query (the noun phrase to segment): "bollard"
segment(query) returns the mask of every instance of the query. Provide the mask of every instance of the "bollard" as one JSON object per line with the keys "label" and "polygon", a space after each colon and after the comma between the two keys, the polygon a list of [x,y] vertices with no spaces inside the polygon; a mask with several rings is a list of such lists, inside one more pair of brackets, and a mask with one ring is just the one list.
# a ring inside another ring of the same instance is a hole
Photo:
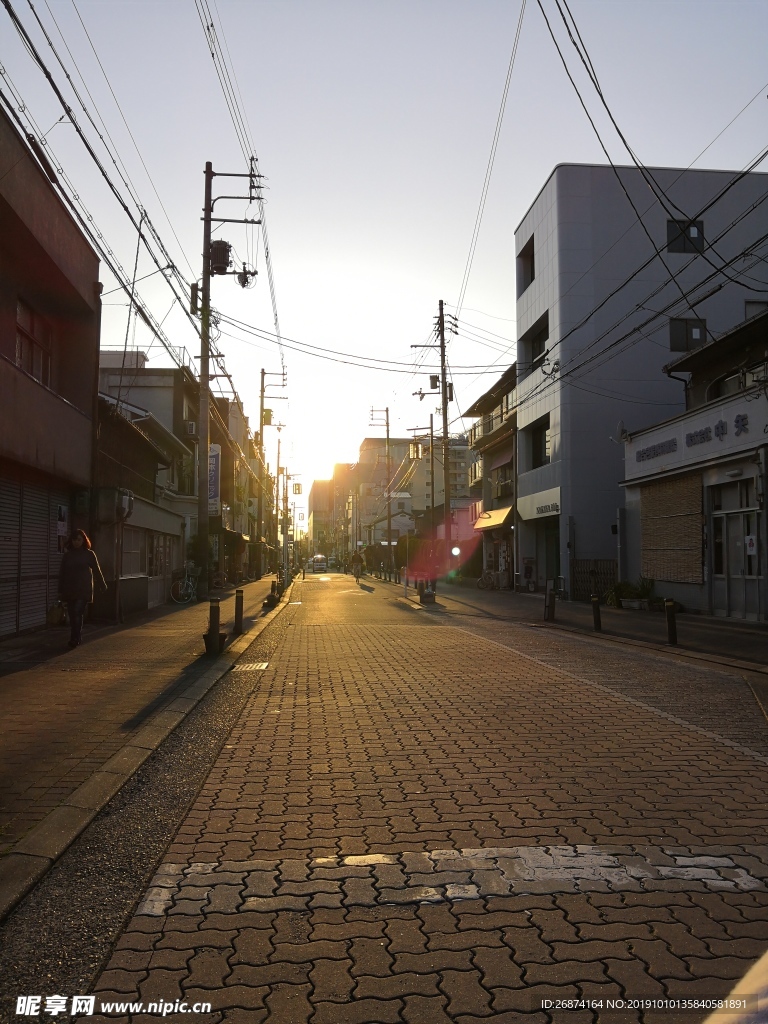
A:
{"label": "bollard", "polygon": [[220,629],[220,602],[219,598],[210,598],[209,625],[208,633],[212,636],[218,636]]}
{"label": "bollard", "polygon": [[677,645],[676,613],[675,610],[675,600],[667,598],[664,602],[664,606],[665,610],[669,645]]}
{"label": "bollard", "polygon": [[233,631],[235,635],[241,635],[243,632],[243,611],[244,593],[242,589],[237,589],[235,597],[235,614],[234,629]]}
{"label": "bollard", "polygon": [[600,600],[598,595],[591,595],[591,600],[593,615],[593,627],[595,632],[601,632],[601,623]]}
{"label": "bollard", "polygon": [[556,594],[553,588],[546,594],[545,615],[545,619],[550,622],[555,622],[555,608]]}
{"label": "bollard", "polygon": [[226,637],[226,635],[220,631],[220,603],[218,598],[211,598],[210,601],[208,632],[203,635],[207,654],[212,655],[218,655],[223,649]]}

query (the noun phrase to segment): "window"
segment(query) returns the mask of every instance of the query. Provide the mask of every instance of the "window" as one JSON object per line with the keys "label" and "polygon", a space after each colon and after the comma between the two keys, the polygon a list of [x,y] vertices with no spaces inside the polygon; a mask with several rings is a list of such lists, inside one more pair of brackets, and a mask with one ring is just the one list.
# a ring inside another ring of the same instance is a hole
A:
{"label": "window", "polygon": [[397,509],[400,510],[405,510],[405,502],[403,501],[398,501],[397,504]]}
{"label": "window", "polygon": [[122,555],[122,576],[128,576],[144,575],[146,571],[146,535],[144,530],[125,526],[123,530]]}
{"label": "window", "polygon": [[703,221],[668,220],[667,225],[667,251],[674,253],[688,253],[703,252],[704,246]]}
{"label": "window", "polygon": [[547,352],[547,342],[549,338],[549,331],[548,312],[545,312],[521,337],[518,343],[519,361],[525,365],[529,371],[540,365],[545,359]]}
{"label": "window", "polygon": [[530,428],[531,446],[531,468],[534,469],[550,463],[550,419],[548,414]]}
{"label": "window", "polygon": [[51,333],[50,328],[45,320],[20,299],[17,302],[16,331],[16,365],[25,372],[46,386],[50,385],[50,365]]}
{"label": "window", "polygon": [[695,319],[670,319],[670,352],[684,352],[691,351],[703,345],[706,340],[706,321]]}
{"label": "window", "polygon": [[535,278],[534,237],[532,236],[521,250],[517,258],[517,296],[519,297],[529,286]]}
{"label": "window", "polygon": [[768,311],[768,302],[760,301],[745,301],[745,319],[750,319],[755,316],[759,315]]}

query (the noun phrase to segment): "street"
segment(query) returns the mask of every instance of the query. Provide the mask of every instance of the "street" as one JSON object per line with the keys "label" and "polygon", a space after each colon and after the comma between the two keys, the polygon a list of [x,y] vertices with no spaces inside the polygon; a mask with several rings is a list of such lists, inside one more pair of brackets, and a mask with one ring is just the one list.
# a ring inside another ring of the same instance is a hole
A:
{"label": "street", "polygon": [[503,597],[441,588],[435,607],[422,607],[392,582],[332,574],[296,580],[283,609],[89,826],[1,927],[3,1020],[13,1020],[18,996],[95,995],[94,1020],[167,1020],[332,1024],[547,1021],[701,1021],[708,1001],[724,997],[768,946],[768,846],[765,842],[768,724],[742,669],[560,630],[503,615]]}

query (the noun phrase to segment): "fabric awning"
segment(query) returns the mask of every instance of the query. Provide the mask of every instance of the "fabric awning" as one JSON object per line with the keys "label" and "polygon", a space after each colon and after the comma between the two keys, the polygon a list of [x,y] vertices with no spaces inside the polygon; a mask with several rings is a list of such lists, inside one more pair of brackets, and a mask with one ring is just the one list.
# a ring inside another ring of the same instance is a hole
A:
{"label": "fabric awning", "polygon": [[487,471],[493,471],[511,462],[514,457],[514,447],[510,447],[495,455],[489,465]]}
{"label": "fabric awning", "polygon": [[473,528],[477,531],[498,528],[506,524],[508,519],[510,519],[514,510],[514,505],[506,508],[492,510],[483,513],[476,521]]}

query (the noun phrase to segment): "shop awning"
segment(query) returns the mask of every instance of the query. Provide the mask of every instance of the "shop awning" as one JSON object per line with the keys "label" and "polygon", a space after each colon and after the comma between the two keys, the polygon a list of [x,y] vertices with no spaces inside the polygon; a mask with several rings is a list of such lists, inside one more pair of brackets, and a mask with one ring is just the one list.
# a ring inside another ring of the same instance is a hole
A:
{"label": "shop awning", "polygon": [[512,516],[514,509],[514,505],[506,508],[492,510],[482,513],[475,523],[473,528],[477,531],[498,528],[505,525]]}
{"label": "shop awning", "polygon": [[511,462],[514,457],[514,447],[510,447],[501,452],[494,454],[487,468],[487,471],[493,471]]}

